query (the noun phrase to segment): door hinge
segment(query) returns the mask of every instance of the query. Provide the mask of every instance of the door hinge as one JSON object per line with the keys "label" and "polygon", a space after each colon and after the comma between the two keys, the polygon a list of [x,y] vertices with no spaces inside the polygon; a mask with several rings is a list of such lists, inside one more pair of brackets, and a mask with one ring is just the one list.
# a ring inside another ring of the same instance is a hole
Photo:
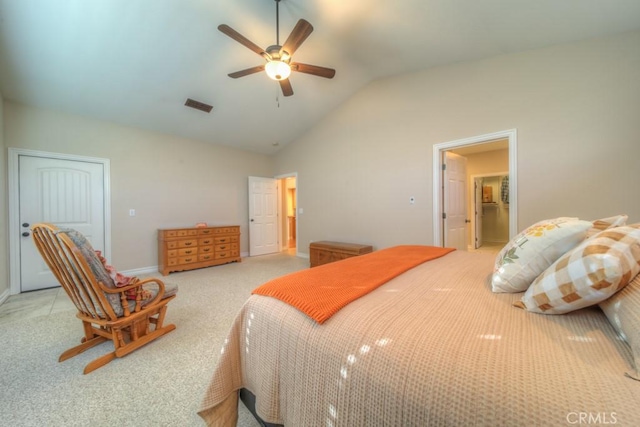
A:
{"label": "door hinge", "polygon": [[443,213],[442,215],[442,219],[446,219],[446,213]]}
{"label": "door hinge", "polygon": [[442,170],[445,171],[446,169],[446,164],[442,164]]}

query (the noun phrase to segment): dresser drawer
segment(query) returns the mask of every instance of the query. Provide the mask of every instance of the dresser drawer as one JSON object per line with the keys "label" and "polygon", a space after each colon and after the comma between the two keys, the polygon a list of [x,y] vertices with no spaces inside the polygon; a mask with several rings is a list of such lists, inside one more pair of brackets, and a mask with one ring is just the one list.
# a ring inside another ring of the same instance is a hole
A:
{"label": "dresser drawer", "polygon": [[174,249],[178,248],[178,241],[167,241],[166,243],[167,249]]}
{"label": "dresser drawer", "polygon": [[178,245],[177,246],[178,248],[191,247],[196,247],[198,243],[198,240],[196,239],[186,239],[184,240],[179,240],[177,241]]}
{"label": "dresser drawer", "polygon": [[214,234],[224,234],[239,233],[239,227],[219,227],[214,229]]}
{"label": "dresser drawer", "polygon": [[204,238],[199,238],[198,241],[198,245],[200,246],[213,245],[214,243],[214,238],[212,237],[206,237]]}
{"label": "dresser drawer", "polygon": [[199,254],[198,257],[198,261],[207,261],[215,259],[215,257],[214,253],[206,253],[202,254]]}
{"label": "dresser drawer", "polygon": [[206,253],[210,253],[214,252],[214,246],[212,245],[210,246],[201,246],[197,249],[199,249],[199,254]]}
{"label": "dresser drawer", "polygon": [[179,261],[177,257],[167,258],[167,265],[170,266],[177,266]]}
{"label": "dresser drawer", "polygon": [[202,228],[204,229],[199,229],[197,234],[200,236],[203,236],[210,235],[214,234],[214,229],[208,228]]}
{"label": "dresser drawer", "polygon": [[185,256],[194,255],[198,254],[198,247],[195,247],[191,248],[185,248],[179,249],[177,250],[178,254],[178,256]]}
{"label": "dresser drawer", "polygon": [[227,243],[223,244],[219,244],[215,246],[215,251],[217,252],[221,252],[228,251],[233,249],[233,244],[231,243]]}
{"label": "dresser drawer", "polygon": [[228,258],[232,256],[232,253],[230,249],[229,251],[215,252],[215,259],[219,259]]}
{"label": "dresser drawer", "polygon": [[171,258],[173,257],[177,257],[178,255],[178,251],[177,249],[167,250],[167,257]]}
{"label": "dresser drawer", "polygon": [[192,263],[197,261],[198,259],[197,255],[193,255],[191,256],[179,257],[178,259],[178,263],[179,265]]}

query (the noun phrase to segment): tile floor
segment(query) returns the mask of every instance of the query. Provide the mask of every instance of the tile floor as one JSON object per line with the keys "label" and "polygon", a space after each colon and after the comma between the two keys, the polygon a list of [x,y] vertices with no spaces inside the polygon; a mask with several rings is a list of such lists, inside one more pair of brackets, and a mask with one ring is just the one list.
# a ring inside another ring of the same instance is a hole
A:
{"label": "tile floor", "polygon": [[52,314],[57,312],[70,310],[75,311],[75,307],[64,291],[61,287],[23,293],[22,294],[12,295],[0,306],[0,325],[16,320]]}

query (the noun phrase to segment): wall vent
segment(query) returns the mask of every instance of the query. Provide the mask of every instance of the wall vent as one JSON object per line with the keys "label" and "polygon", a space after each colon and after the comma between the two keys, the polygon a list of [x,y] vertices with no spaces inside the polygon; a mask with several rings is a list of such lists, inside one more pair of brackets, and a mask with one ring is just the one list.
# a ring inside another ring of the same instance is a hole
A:
{"label": "wall vent", "polygon": [[213,106],[194,100],[188,97],[184,105],[207,113],[210,113],[213,107]]}

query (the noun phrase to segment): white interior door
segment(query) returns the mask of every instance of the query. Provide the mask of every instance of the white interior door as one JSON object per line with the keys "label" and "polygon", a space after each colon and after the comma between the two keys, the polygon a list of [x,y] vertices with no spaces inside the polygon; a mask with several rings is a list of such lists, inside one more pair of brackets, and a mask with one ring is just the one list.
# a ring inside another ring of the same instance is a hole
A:
{"label": "white interior door", "polygon": [[98,163],[23,155],[19,155],[19,203],[20,241],[20,292],[29,291],[59,286],[57,281],[38,252],[30,236],[29,227],[37,222],[48,222],[60,227],[72,228],[84,234],[96,250],[104,251],[105,241],[105,215],[104,164]]}
{"label": "white interior door", "polygon": [[261,255],[278,252],[278,225],[277,221],[278,215],[278,183],[277,179],[258,177],[249,177],[249,256]]}
{"label": "white interior door", "polygon": [[474,204],[475,214],[475,247],[476,249],[482,246],[482,221],[483,217],[482,194],[482,178],[475,178],[474,182],[475,190]]}
{"label": "white interior door", "polygon": [[466,190],[467,184],[467,158],[447,151],[445,152],[443,177],[444,187],[444,220],[444,247],[451,247],[461,250],[467,250],[467,226],[468,221],[467,216]]}

